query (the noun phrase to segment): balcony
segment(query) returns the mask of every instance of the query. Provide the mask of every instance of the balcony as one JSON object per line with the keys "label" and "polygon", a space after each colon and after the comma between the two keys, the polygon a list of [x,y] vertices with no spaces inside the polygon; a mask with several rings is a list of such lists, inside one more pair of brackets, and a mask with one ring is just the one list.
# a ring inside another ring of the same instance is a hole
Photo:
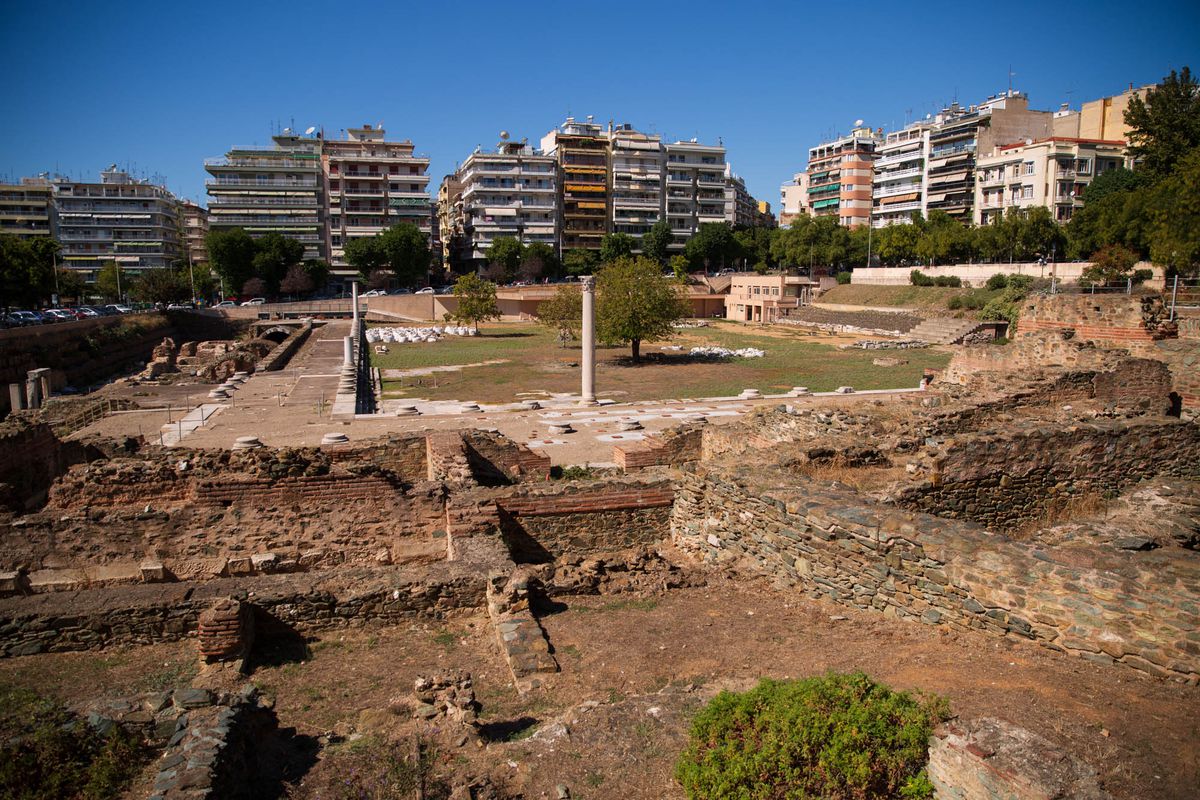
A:
{"label": "balcony", "polygon": [[876,167],[885,167],[890,165],[912,161],[923,161],[923,156],[920,146],[907,151],[878,158],[874,163]]}
{"label": "balcony", "polygon": [[316,180],[290,180],[286,179],[266,181],[259,181],[252,179],[240,179],[219,178],[215,179],[207,179],[205,183],[207,187],[222,188],[240,188],[272,189],[279,188],[307,188],[316,189],[318,184]]}
{"label": "balcony", "polygon": [[876,172],[874,176],[874,182],[878,183],[923,175],[923,168],[918,166],[909,169],[890,171]]}
{"label": "balcony", "polygon": [[219,158],[205,159],[204,164],[206,168],[238,168],[277,169],[297,171],[318,171],[320,167],[319,161],[315,159],[267,158],[238,158]]}
{"label": "balcony", "polygon": [[921,191],[922,186],[919,182],[895,186],[877,188],[873,193],[873,197],[879,198],[912,193]]}

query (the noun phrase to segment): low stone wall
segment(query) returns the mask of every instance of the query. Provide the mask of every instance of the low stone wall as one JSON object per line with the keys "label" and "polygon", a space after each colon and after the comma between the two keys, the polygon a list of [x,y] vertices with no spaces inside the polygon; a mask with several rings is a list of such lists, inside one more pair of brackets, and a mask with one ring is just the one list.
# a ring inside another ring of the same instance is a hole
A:
{"label": "low stone wall", "polygon": [[649,436],[638,442],[631,442],[614,445],[613,453],[614,461],[623,471],[628,472],[654,466],[671,466],[697,460],[702,456],[705,426],[698,424],[690,424],[667,430],[656,436]]}
{"label": "low stone wall", "polygon": [[1136,351],[1139,346],[1147,346],[1157,340],[1176,337],[1176,326],[1168,321],[1168,312],[1159,295],[1124,295],[1057,294],[1030,296],[1022,305],[1018,327],[1018,337],[1039,332],[1071,330],[1078,339],[1108,346],[1122,347]]}
{"label": "low stone wall", "polygon": [[930,448],[915,461],[924,478],[920,484],[904,489],[892,498],[898,506],[958,519],[967,519],[1002,530],[1039,519],[1050,506],[1085,493],[1113,493],[1149,477],[1164,476],[1200,480],[1200,425],[1167,417],[1147,417],[1130,420],[1103,420],[1061,427],[1028,423],[1007,430],[958,435],[942,446]]}
{"label": "low stone wall", "polygon": [[259,361],[255,368],[255,372],[277,371],[283,369],[297,351],[308,338],[312,330],[312,321],[307,321],[292,333]]}
{"label": "low stone wall", "polygon": [[695,463],[682,472],[671,520],[674,542],[698,558],[765,576],[779,584],[844,604],[928,623],[1028,638],[1052,648],[1099,662],[1118,662],[1152,674],[1196,682],[1200,676],[1200,569],[1191,553],[1155,551],[1137,554],[1040,547],[1011,541],[971,523],[942,519],[886,506],[869,505],[854,494],[817,488],[781,471],[760,466],[715,468]]}
{"label": "low stone wall", "polygon": [[[1020,263],[964,264],[915,267],[930,277],[956,276],[973,286],[983,286],[989,277],[996,274],[1015,274],[1048,279],[1054,274],[1060,282],[1077,282],[1084,271],[1091,266],[1091,262],[1065,262],[1045,265],[1034,262],[1018,262]],[[910,273],[914,267],[881,267],[863,268],[852,270],[852,284],[897,285],[910,285]],[[1148,262],[1141,262],[1136,267],[1152,269],[1153,276],[1148,284],[1160,290],[1163,285],[1163,269]]]}
{"label": "low stone wall", "polygon": [[543,479],[549,476],[552,461],[545,453],[531,449],[500,434],[478,430],[470,430],[461,432],[468,448],[468,458],[477,481],[486,484],[496,481],[503,482],[518,481],[524,479]]}
{"label": "low stone wall", "polygon": [[195,635],[200,614],[219,600],[239,592],[252,591],[257,615],[267,615],[268,623],[256,622],[260,640],[269,640],[280,625],[299,631],[355,626],[375,621],[393,624],[414,617],[440,618],[459,609],[483,607],[486,587],[484,577],[476,566],[445,563],[428,565],[419,570],[343,570],[335,574],[280,575],[89,589],[67,594],[41,594],[23,597],[0,598],[0,656],[32,655],[36,653],[99,649],[114,645],[140,645],[184,639]]}
{"label": "low stone wall", "polygon": [[85,460],[90,457],[86,446],[77,442],[63,443],[55,436],[50,425],[43,423],[31,423],[17,419],[11,419],[0,425],[0,507],[15,511],[21,511],[39,504],[55,479],[71,465]]}

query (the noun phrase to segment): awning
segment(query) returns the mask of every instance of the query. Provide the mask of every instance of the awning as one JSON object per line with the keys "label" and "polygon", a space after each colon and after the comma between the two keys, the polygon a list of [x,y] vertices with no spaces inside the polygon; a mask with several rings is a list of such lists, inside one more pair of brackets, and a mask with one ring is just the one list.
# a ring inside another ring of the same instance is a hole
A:
{"label": "awning", "polygon": [[880,205],[885,206],[891,204],[907,202],[918,199],[920,193],[916,192],[906,194],[889,196],[880,200]]}

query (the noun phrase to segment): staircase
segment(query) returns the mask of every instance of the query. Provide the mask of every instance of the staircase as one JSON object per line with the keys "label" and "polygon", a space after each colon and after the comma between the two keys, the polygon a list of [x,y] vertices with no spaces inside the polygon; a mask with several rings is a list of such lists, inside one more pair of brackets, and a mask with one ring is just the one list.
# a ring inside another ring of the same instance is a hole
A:
{"label": "staircase", "polygon": [[918,339],[931,344],[953,344],[959,342],[983,324],[976,320],[945,318],[934,318],[924,320],[906,334],[907,338]]}

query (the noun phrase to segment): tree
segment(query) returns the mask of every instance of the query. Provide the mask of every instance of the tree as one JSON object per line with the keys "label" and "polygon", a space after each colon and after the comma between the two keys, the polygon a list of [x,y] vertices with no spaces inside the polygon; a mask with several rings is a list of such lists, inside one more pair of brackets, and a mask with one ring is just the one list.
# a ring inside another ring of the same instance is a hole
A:
{"label": "tree", "polygon": [[540,303],[537,310],[538,323],[559,332],[559,342],[564,345],[576,336],[582,322],[582,294],[578,284],[566,284],[559,287],[554,295]]}
{"label": "tree", "polygon": [[190,286],[186,275],[181,275],[178,271],[168,268],[157,268],[147,270],[131,281],[129,289],[131,296],[142,302],[168,304],[186,299],[190,294]]}
{"label": "tree", "polygon": [[381,269],[375,269],[367,276],[366,283],[368,289],[375,290],[386,289],[389,285],[392,279],[392,274],[389,270]]}
{"label": "tree", "polygon": [[23,239],[13,235],[0,235],[0,290],[3,304],[38,305],[54,291],[54,257],[58,247],[57,243],[48,238]]}
{"label": "tree", "polygon": [[343,249],[345,260],[357,270],[362,278],[369,281],[371,274],[382,271],[388,271],[390,267],[381,240],[378,236],[352,238],[346,242]]}
{"label": "tree", "polygon": [[632,256],[639,243],[633,236],[622,233],[612,233],[604,236],[601,241],[599,259],[604,264],[611,263],[621,258]]}
{"label": "tree", "polygon": [[920,228],[914,223],[905,223],[886,226],[875,231],[872,243],[873,252],[881,264],[888,266],[903,266],[913,263],[917,258],[917,246],[920,236]]}
{"label": "tree", "polygon": [[688,272],[689,262],[686,256],[680,254],[670,257],[670,266],[674,275],[675,280],[682,284],[688,283]]}
{"label": "tree", "polygon": [[109,262],[102,266],[96,276],[95,285],[96,291],[105,299],[120,301],[123,293],[128,287],[129,276],[121,271],[119,265],[115,262]]}
{"label": "tree", "polygon": [[453,293],[458,302],[453,318],[462,324],[473,324],[477,333],[480,321],[500,318],[496,295],[496,285],[473,274],[460,276],[453,288]]}
{"label": "tree", "polygon": [[252,262],[255,276],[263,280],[267,287],[266,292],[273,295],[279,293],[280,283],[291,267],[300,263],[304,254],[303,243],[274,232],[264,235],[256,241],[257,250]]}
{"label": "tree", "polygon": [[666,219],[660,219],[641,237],[641,248],[644,256],[661,264],[666,263],[668,257],[670,245],[674,243],[674,236]]}
{"label": "tree", "polygon": [[735,230],[733,235],[738,244],[738,248],[746,266],[761,274],[765,273],[777,265],[776,260],[771,251],[772,230],[761,227],[754,227]]}
{"label": "tree", "polygon": [[206,235],[206,246],[212,269],[223,278],[230,290],[235,291],[254,275],[254,258],[257,252],[256,242],[241,227],[227,230],[213,230]]}
{"label": "tree", "polygon": [[593,274],[599,265],[599,255],[595,250],[574,249],[569,251],[564,255],[563,264],[564,270],[570,275],[577,276]]}
{"label": "tree", "polygon": [[671,335],[673,323],[689,314],[690,308],[681,294],[678,284],[661,274],[661,264],[644,257],[635,258],[625,257],[605,266],[597,273],[597,334],[602,341],[613,343],[630,343],[633,362],[640,362],[640,343],[659,340]]}
{"label": "tree", "polygon": [[1103,248],[1093,255],[1091,265],[1080,275],[1080,283],[1102,285],[1123,282],[1132,275],[1132,271],[1138,260],[1138,254],[1134,251],[1121,245],[1110,245]]}
{"label": "tree", "polygon": [[1193,273],[1200,267],[1200,146],[1182,160],[1172,174],[1151,190],[1147,204],[1148,219],[1147,231],[1150,253],[1155,262],[1165,265],[1174,272]]}
{"label": "tree", "polygon": [[533,242],[525,246],[518,271],[519,276],[524,280],[537,281],[545,277],[553,277],[558,275],[560,271],[560,265],[553,248],[544,242]]}
{"label": "tree", "polygon": [[735,262],[741,255],[741,248],[733,234],[732,226],[726,222],[701,224],[698,231],[685,245],[685,254],[692,264],[703,267],[707,272],[716,266],[723,268]]}
{"label": "tree", "polygon": [[939,261],[954,262],[964,260],[971,250],[971,234],[963,224],[941,211],[932,211],[922,229],[917,246],[917,255],[931,265],[936,265]]}
{"label": "tree", "polygon": [[322,259],[308,259],[303,262],[303,267],[311,282],[314,291],[324,288],[328,280],[330,272],[330,265]]}
{"label": "tree", "polygon": [[1108,170],[1096,176],[1085,188],[1082,197],[1086,204],[1098,202],[1111,194],[1135,190],[1146,184],[1144,173],[1137,173],[1123,167]]}
{"label": "tree", "polygon": [[217,282],[208,263],[202,263],[197,264],[185,265],[180,268],[180,274],[186,279],[190,294],[194,286],[194,297],[208,299],[213,297],[217,287]]}
{"label": "tree", "polygon": [[349,240],[343,248],[346,261],[356,268],[364,279],[368,279],[371,273],[379,269],[390,270],[401,285],[411,286],[424,281],[430,268],[431,254],[425,234],[413,223],[399,223],[371,237],[362,237]]}
{"label": "tree", "polygon": [[486,257],[493,274],[503,283],[509,283],[514,280],[521,263],[523,252],[523,247],[519,240],[514,237],[506,236],[496,237],[486,251]]}
{"label": "tree", "polygon": [[69,298],[81,300],[85,291],[85,282],[77,270],[59,268],[56,278],[60,303],[62,298]]}
{"label": "tree", "polygon": [[1144,187],[1127,191],[1115,192],[1093,202],[1087,202],[1084,207],[1075,212],[1067,228],[1068,253],[1075,258],[1087,258],[1103,247],[1112,244],[1120,244],[1145,255],[1149,252],[1147,226],[1149,216],[1148,205],[1150,198],[1150,188]]}
{"label": "tree", "polygon": [[302,265],[297,264],[290,267],[280,284],[280,291],[285,294],[295,296],[307,294],[313,290],[314,285],[308,273]]}
{"label": "tree", "polygon": [[1146,92],[1145,97],[1132,97],[1123,116],[1128,128],[1129,153],[1153,182],[1165,178],[1179,161],[1200,144],[1200,86],[1186,65],[1178,74],[1173,70],[1157,85]]}
{"label": "tree", "polygon": [[1053,218],[1049,209],[1041,205],[1021,210],[1017,216],[1016,239],[1017,260],[1030,261],[1039,258],[1049,258],[1052,254],[1064,252],[1065,238],[1059,225]]}
{"label": "tree", "polygon": [[262,278],[254,277],[247,280],[242,287],[242,294],[253,298],[254,297],[264,296],[267,292],[267,284]]}

